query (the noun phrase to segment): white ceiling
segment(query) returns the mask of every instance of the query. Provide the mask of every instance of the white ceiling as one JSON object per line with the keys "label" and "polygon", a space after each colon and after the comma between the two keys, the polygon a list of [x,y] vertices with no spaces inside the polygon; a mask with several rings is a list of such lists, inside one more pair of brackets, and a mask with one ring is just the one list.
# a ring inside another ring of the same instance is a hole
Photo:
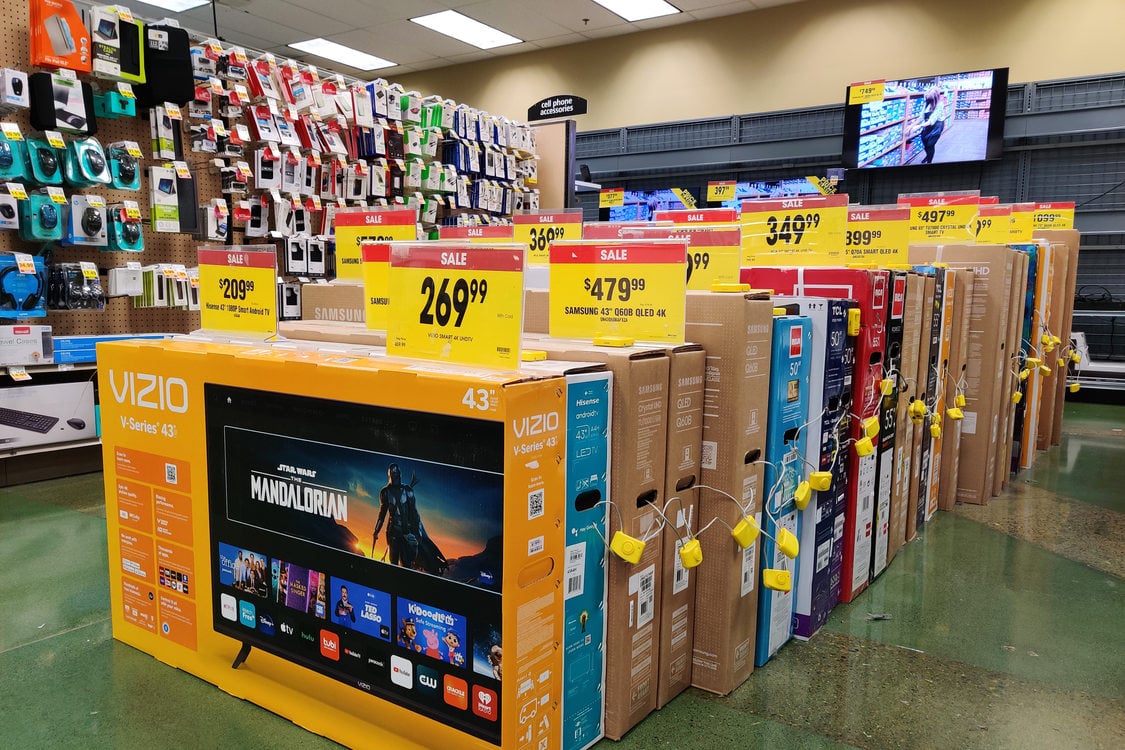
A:
{"label": "white ceiling", "polygon": [[[315,64],[362,78],[391,77],[415,71],[457,64],[740,13],[800,1],[796,0],[668,0],[683,13],[630,23],[589,0],[217,0],[218,36],[230,42]],[[526,41],[522,43],[485,51],[409,22],[409,18],[437,12],[451,8]],[[398,63],[396,67],[367,73],[287,48],[287,44],[315,37],[322,37]],[[138,14],[147,18],[176,17],[184,27],[211,35],[213,28],[211,5],[173,15],[137,0],[131,4]]]}

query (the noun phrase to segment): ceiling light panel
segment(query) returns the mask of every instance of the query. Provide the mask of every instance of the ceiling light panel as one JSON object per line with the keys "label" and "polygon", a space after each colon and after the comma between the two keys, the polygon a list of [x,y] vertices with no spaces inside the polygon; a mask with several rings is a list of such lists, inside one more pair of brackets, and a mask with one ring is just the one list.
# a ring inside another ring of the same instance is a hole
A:
{"label": "ceiling light panel", "polygon": [[367,71],[397,66],[397,63],[321,38],[315,38],[304,41],[292,43],[287,46],[325,59],[360,70]]}
{"label": "ceiling light panel", "polygon": [[628,21],[632,22],[676,14],[682,11],[664,0],[594,0],[594,2]]}
{"label": "ceiling light panel", "polygon": [[140,0],[141,4],[157,7],[166,10],[179,13],[195,8],[210,4],[210,0]]}
{"label": "ceiling light panel", "polygon": [[414,23],[481,49],[489,49],[521,43],[523,40],[475,20],[456,11],[447,10],[441,12],[409,19]]}

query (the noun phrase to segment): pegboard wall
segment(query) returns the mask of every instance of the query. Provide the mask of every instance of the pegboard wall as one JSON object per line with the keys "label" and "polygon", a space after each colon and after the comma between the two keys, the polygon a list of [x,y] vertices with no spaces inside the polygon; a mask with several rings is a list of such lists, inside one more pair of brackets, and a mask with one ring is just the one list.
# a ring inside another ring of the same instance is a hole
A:
{"label": "pegboard wall", "polygon": [[[23,252],[44,256],[48,262],[94,262],[101,272],[134,260],[143,264],[176,263],[194,267],[199,241],[186,234],[158,233],[151,231],[149,220],[149,185],[147,167],[164,162],[151,159],[151,138],[147,111],[133,118],[98,119],[96,136],[103,145],[120,140],[135,140],[143,151],[141,189],[135,192],[109,189],[108,185],[79,189],[64,186],[67,196],[77,193],[103,196],[109,204],[129,199],[139,203],[144,221],[144,252],[111,252],[89,247],[43,246],[21,240],[15,231],[0,232],[0,252]],[[168,308],[134,308],[131,298],[108,298],[105,309],[86,311],[49,311],[45,323],[52,327],[54,335],[112,334],[157,332],[184,333],[199,328],[199,312]],[[30,66],[29,7],[27,0],[0,0],[0,65],[33,73],[41,69]],[[201,203],[220,195],[218,174],[208,172],[204,155],[184,152],[197,182],[197,193]],[[0,115],[0,120],[16,123],[25,136],[33,131],[26,111]],[[115,85],[83,74],[78,77],[89,82],[97,92]],[[71,140],[73,136],[64,135],[64,139]],[[189,140],[184,132],[185,145]]]}

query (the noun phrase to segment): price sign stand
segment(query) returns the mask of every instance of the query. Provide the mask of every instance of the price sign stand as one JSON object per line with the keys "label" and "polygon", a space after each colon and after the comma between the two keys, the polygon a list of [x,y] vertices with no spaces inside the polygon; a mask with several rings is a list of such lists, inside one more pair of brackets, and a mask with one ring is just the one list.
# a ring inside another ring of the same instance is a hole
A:
{"label": "price sign stand", "polygon": [[277,334],[276,250],[271,246],[204,246],[198,252],[201,329],[208,332],[235,334],[245,337],[267,339]]}
{"label": "price sign stand", "polygon": [[363,277],[362,262],[362,244],[371,242],[380,243],[417,240],[417,212],[413,207],[367,211],[345,211],[337,212],[334,219],[334,231],[336,242],[336,278],[342,281],[361,282]]}
{"label": "price sign stand", "polygon": [[409,242],[391,244],[390,251],[387,350],[392,355],[458,364],[515,370],[520,366],[523,319],[523,277],[526,250],[521,246],[507,243],[490,245],[462,243],[424,244]]}
{"label": "price sign stand", "polygon": [[553,243],[550,252],[549,334],[553,337],[592,339],[603,337],[620,337],[646,342],[682,344],[685,336],[686,270],[687,244],[682,240],[591,241]]}
{"label": "price sign stand", "polygon": [[688,241],[687,262],[687,290],[692,291],[710,291],[715,284],[739,283],[741,253],[740,248],[741,234],[739,224],[694,224],[667,226],[648,226],[620,227],[610,224],[592,224],[585,227],[584,240],[607,240],[622,239],[637,240],[670,239],[684,240]]}
{"label": "price sign stand", "polygon": [[847,229],[845,235],[845,254],[849,263],[862,264],[875,264],[882,267],[909,262],[909,226],[910,208],[891,205],[887,206],[858,206],[849,209]]}
{"label": "price sign stand", "polygon": [[513,216],[514,230],[514,241],[525,245],[528,249],[528,265],[547,265],[549,261],[549,247],[553,242],[582,239],[583,233],[582,210],[573,211],[544,212]]}
{"label": "price sign stand", "polygon": [[818,265],[843,265],[845,261],[844,249],[848,199],[846,194],[824,196],[744,201],[741,205],[742,245],[742,266],[767,265],[801,266]]}
{"label": "price sign stand", "polygon": [[979,211],[980,198],[979,191],[949,191],[951,192],[900,194],[897,203],[911,208],[910,243],[931,243],[935,242],[962,243],[972,242],[974,221]]}
{"label": "price sign stand", "polygon": [[971,229],[976,244],[1008,244],[1011,233],[1012,205],[981,205],[978,214],[973,221]]}

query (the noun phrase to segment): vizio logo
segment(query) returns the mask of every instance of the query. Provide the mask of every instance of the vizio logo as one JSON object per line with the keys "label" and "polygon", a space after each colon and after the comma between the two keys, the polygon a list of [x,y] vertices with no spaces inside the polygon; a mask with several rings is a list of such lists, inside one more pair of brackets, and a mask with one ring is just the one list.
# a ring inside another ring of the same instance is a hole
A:
{"label": "vizio logo", "polygon": [[155,374],[126,371],[119,376],[110,368],[109,377],[112,392],[117,403],[122,404],[127,402],[134,406],[158,410],[166,410],[176,413],[185,413],[188,409],[188,386],[182,378],[160,376]]}
{"label": "vizio logo", "polygon": [[417,671],[418,691],[425,695],[435,697],[441,692],[441,683],[440,676],[438,672],[422,665],[417,665]]}
{"label": "vizio logo", "polygon": [[239,620],[241,624],[252,629],[256,627],[257,623],[256,609],[253,603],[242,600],[239,600]]}
{"label": "vizio logo", "polygon": [[392,655],[390,668],[392,683],[401,687],[408,689],[413,689],[413,665],[409,660],[396,656]]}
{"label": "vizio logo", "polygon": [[233,622],[238,620],[238,610],[235,597],[229,594],[222,593],[220,597],[220,608],[222,617]]}

